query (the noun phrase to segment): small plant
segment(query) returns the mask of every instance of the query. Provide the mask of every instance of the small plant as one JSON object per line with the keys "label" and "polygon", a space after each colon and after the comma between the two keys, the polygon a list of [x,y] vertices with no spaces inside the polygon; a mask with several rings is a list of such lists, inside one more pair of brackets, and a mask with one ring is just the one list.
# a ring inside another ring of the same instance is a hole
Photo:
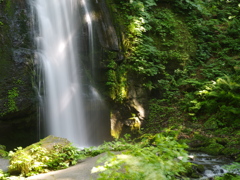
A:
{"label": "small plant", "polygon": [[18,111],[18,108],[16,104],[15,98],[19,96],[19,91],[17,87],[16,87],[12,88],[12,89],[8,91],[8,103],[4,105],[8,107],[8,112],[11,112]]}
{"label": "small plant", "polygon": [[0,157],[3,157],[4,158],[8,156],[8,152],[6,151],[6,147],[4,145],[0,145]]}
{"label": "small plant", "polygon": [[7,177],[9,177],[9,174],[5,172],[3,172],[0,168],[0,180],[7,180]]}
{"label": "small plant", "polygon": [[8,90],[7,101],[4,105],[7,109],[7,110],[3,111],[5,112],[0,113],[1,116],[5,115],[5,114],[18,111],[18,108],[16,103],[16,99],[19,95],[19,91],[17,87],[14,87],[10,90]]}

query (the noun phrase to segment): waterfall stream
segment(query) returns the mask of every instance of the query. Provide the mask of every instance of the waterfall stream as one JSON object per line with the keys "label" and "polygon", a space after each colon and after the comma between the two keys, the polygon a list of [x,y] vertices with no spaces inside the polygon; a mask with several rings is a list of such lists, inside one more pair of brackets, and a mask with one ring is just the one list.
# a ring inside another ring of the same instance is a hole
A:
{"label": "waterfall stream", "polygon": [[[199,152],[192,152],[189,155],[194,157],[194,159],[190,161],[195,164],[202,165],[204,168],[203,172],[201,174],[202,177],[196,179],[205,180],[212,179],[217,176],[222,176],[227,173],[228,173],[228,170],[224,167],[227,165],[233,164],[232,163],[233,161],[227,158],[219,156],[214,156]],[[238,174],[237,172],[236,174]]]}
{"label": "waterfall stream", "polygon": [[[105,128],[100,127],[108,124],[100,124],[101,119],[100,116],[104,117],[104,113],[106,110],[104,103],[95,87],[91,83],[83,85],[84,78],[86,79],[84,72],[83,61],[89,61],[92,67],[94,67],[94,43],[92,22],[88,2],[84,0],[36,0],[31,3],[36,22],[35,35],[37,49],[36,58],[36,62],[39,72],[40,81],[39,86],[39,96],[41,100],[41,114],[40,129],[44,129],[43,136],[52,135],[66,138],[78,146],[82,147],[86,147],[102,143],[108,135],[110,131]],[[91,67],[89,74],[94,74],[94,69]],[[91,75],[89,82],[93,82]],[[99,106],[104,109],[99,109]]]}

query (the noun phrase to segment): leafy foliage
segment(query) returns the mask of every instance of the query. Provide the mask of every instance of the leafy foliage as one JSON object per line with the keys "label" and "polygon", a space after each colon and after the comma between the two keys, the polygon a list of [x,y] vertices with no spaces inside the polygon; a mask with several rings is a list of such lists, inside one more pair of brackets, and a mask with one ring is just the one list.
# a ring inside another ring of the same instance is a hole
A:
{"label": "leafy foliage", "polygon": [[192,106],[188,108],[192,115],[197,115],[201,116],[202,114],[211,116],[206,122],[209,127],[211,122],[219,127],[230,126],[235,127],[239,127],[239,121],[240,123],[239,114],[239,105],[240,107],[239,101],[240,97],[239,95],[240,85],[239,76],[232,77],[226,76],[224,78],[219,78],[211,83],[205,85],[204,89],[196,92],[197,98],[191,101]]}
{"label": "leafy foliage", "polygon": [[54,146],[54,149],[50,150],[48,150],[45,148],[38,145],[33,145],[30,147],[32,148],[27,151],[23,149],[20,147],[16,149],[15,148],[15,152],[11,151],[9,153],[10,161],[9,172],[12,174],[19,174],[23,176],[29,176],[50,171],[50,170],[54,170],[66,168],[77,163],[77,160],[81,158],[80,154],[77,148],[73,146]]}
{"label": "leafy foliage", "polygon": [[240,176],[238,175],[233,174],[229,173],[226,174],[225,174],[221,177],[216,177],[213,179],[218,180],[239,180],[240,178]]}
{"label": "leafy foliage", "polygon": [[105,142],[101,145],[97,147],[84,148],[80,153],[81,154],[85,157],[90,157],[98,155],[105,152],[112,151],[122,151],[127,149],[131,147],[131,143],[130,142],[132,141],[130,136],[129,134],[125,134],[124,137],[117,139],[113,140],[115,141]]}
{"label": "leafy foliage", "polygon": [[10,174],[3,172],[0,168],[0,180],[7,180],[7,178],[9,175]]}
{"label": "leafy foliage", "polygon": [[[123,44],[123,52],[124,58],[122,62],[114,65],[114,70],[111,68],[108,73],[109,77],[107,84],[111,90],[115,88],[114,92],[121,92],[116,94],[111,99],[123,99],[128,97],[126,96],[122,96],[122,83],[121,79],[124,78],[124,91],[126,95],[128,87],[126,85],[130,79],[138,79],[145,88],[149,90],[159,89],[170,94],[169,89],[167,84],[174,84],[174,78],[172,75],[175,69],[181,69],[189,61],[191,56],[193,56],[196,50],[196,46],[187,26],[171,9],[158,5],[158,1],[154,0],[148,1],[142,0],[130,1],[130,3],[126,1],[115,1],[114,4],[109,0],[109,4],[111,4],[117,22],[120,26]],[[114,64],[110,60],[109,65]],[[120,98],[117,97],[119,94]]]}
{"label": "leafy foliage", "polygon": [[[235,0],[230,1],[224,0],[219,1],[185,0],[151,1],[150,5],[146,5],[148,1],[141,0],[127,1],[114,1],[112,8],[120,28],[122,37],[124,58],[120,63],[116,63],[115,69],[121,68],[121,72],[126,72],[124,77],[126,84],[131,83],[130,79],[136,79],[141,85],[143,84],[150,92],[153,100],[149,102],[149,116],[145,124],[145,130],[156,133],[162,128],[173,124],[174,122],[182,125],[200,127],[207,131],[215,129],[214,133],[225,137],[230,134],[235,133],[239,130],[239,72],[240,67],[239,46],[240,22],[239,24],[240,7],[239,2]],[[208,146],[216,149],[221,146],[218,152],[231,155],[237,157],[239,146],[239,141],[230,136],[227,143],[211,142]],[[224,151],[223,146],[229,146]]]}
{"label": "leafy foliage", "polygon": [[[105,164],[112,162],[116,165],[109,167],[110,166],[105,166],[108,170],[101,173],[101,179],[107,179],[105,177],[121,179],[129,178],[134,179],[150,177],[161,177],[169,179],[173,179],[177,176],[184,175],[185,170],[191,166],[186,162],[187,156],[187,152],[183,149],[187,148],[186,144],[181,144],[176,141],[178,132],[166,130],[164,133],[153,135],[147,134],[136,140],[137,144],[127,133],[123,138],[109,142],[105,142],[104,144],[97,147],[84,148],[82,151],[72,146],[55,146],[53,150],[48,150],[36,144],[30,146],[32,147],[26,151],[19,147],[15,152],[9,152],[10,162],[9,171],[11,175],[16,174],[20,174],[22,176],[29,176],[54,170],[66,168],[68,166],[76,164],[78,159],[95,156],[104,152],[120,151],[124,153],[120,155],[114,155],[110,153],[110,158]],[[4,178],[10,175],[2,173]],[[122,174],[117,170],[123,171],[127,173]],[[181,161],[176,158],[183,157]],[[124,163],[124,167],[120,166]]]}
{"label": "leafy foliage", "polygon": [[181,124],[184,120],[186,118],[184,114],[180,108],[179,109],[178,104],[170,102],[169,102],[165,99],[160,100],[158,99],[153,99],[150,101],[149,110],[149,115],[147,119],[146,120],[146,125],[144,128],[144,132],[153,133],[157,133],[161,130],[168,127],[174,126],[175,123]]}
{"label": "leafy foliage", "polygon": [[[238,111],[239,105],[239,51],[239,39],[236,35],[240,33],[239,15],[239,3],[236,1],[211,1],[207,2],[199,0],[190,1],[186,0],[177,1],[173,0],[163,3],[159,2],[158,6],[168,7],[159,12],[156,8],[154,17],[158,17],[162,22],[156,26],[150,23],[154,27],[156,36],[161,38],[161,42],[156,44],[160,52],[164,49],[166,54],[162,54],[158,57],[165,62],[165,70],[160,78],[151,85],[157,88],[154,92],[155,99],[157,90],[161,99],[150,102],[150,115],[146,126],[156,127],[159,122],[160,125],[169,124],[173,119],[182,123],[174,115],[174,110],[187,112],[189,116],[181,116],[185,121],[189,120],[193,122],[204,123],[205,128],[223,128],[224,133],[227,127],[235,128],[239,128],[239,115]],[[191,42],[191,46],[198,45],[188,51],[182,49],[178,42],[185,40]],[[185,36],[177,31],[178,27],[187,28],[189,35]],[[170,63],[176,59],[182,66],[176,63]],[[173,7],[176,14],[170,12]],[[194,41],[191,40],[190,36],[194,36]],[[184,53],[187,58],[184,62]],[[152,37],[152,34],[145,34]],[[157,18],[152,20],[157,22]],[[156,126],[150,126],[155,123]]]}
{"label": "leafy foliage", "polygon": [[4,145],[0,145],[0,158],[3,157],[7,157],[8,156],[8,152],[6,151],[6,147]]}
{"label": "leafy foliage", "polygon": [[[109,153],[108,156],[103,158],[105,162],[103,166],[99,166],[92,169],[92,172],[101,172],[99,179],[162,179],[176,179],[177,176],[186,171],[186,167],[189,166],[188,162],[186,164],[187,154],[184,148],[188,147],[184,144],[180,144],[176,141],[175,136],[160,134],[152,135],[146,134],[142,136],[140,143],[128,144],[128,149],[119,154]],[[181,161],[176,158],[181,157],[184,159]]]}

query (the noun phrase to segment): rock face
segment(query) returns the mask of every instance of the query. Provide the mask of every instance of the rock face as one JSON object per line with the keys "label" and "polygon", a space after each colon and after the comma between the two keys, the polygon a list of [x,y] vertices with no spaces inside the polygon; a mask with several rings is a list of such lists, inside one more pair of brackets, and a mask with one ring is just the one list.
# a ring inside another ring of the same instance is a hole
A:
{"label": "rock face", "polygon": [[115,29],[113,22],[112,17],[110,13],[106,3],[105,0],[102,1],[96,2],[94,6],[96,8],[94,8],[96,12],[97,16],[97,30],[98,38],[102,48],[104,48],[110,51],[120,52],[119,42],[119,38]]}
{"label": "rock face", "polygon": [[115,24],[113,13],[110,7],[112,5],[105,0],[100,1],[93,1],[95,14],[96,14],[96,26],[98,38],[100,52],[98,52],[99,71],[100,73],[97,78],[97,82],[101,84],[102,94],[109,99],[107,99],[108,104],[110,108],[111,135],[118,138],[121,134],[128,133],[132,133],[140,127],[142,120],[146,117],[147,113],[146,111],[147,107],[147,93],[144,89],[139,83],[138,79],[133,76],[126,77],[126,82],[127,86],[123,87],[119,86],[118,85],[122,83],[117,82],[118,84],[116,89],[115,94],[122,93],[124,97],[124,101],[120,102],[115,100],[111,96],[111,91],[109,94],[109,87],[106,87],[106,83],[109,82],[109,74],[108,74],[111,70],[116,72],[117,70],[108,65],[114,62],[116,66],[120,65],[124,61],[124,56],[122,50],[124,49],[122,39],[122,32],[120,32],[119,24]]}
{"label": "rock face", "polygon": [[0,2],[0,76],[0,87],[1,85],[0,94],[0,143],[7,145],[7,149],[19,146],[28,145],[36,140],[36,119],[37,121],[36,112],[36,97],[33,86],[32,50],[33,44],[31,36],[31,20],[29,16],[29,9],[26,2],[22,0],[5,0]]}

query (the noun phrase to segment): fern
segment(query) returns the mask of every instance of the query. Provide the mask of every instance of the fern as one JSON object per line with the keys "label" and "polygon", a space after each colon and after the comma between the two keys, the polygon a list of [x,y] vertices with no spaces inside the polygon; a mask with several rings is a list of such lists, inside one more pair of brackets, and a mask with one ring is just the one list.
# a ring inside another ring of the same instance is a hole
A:
{"label": "fern", "polygon": [[223,127],[226,126],[232,126],[239,127],[240,118],[239,117],[240,97],[239,93],[240,87],[240,81],[238,76],[226,76],[225,76],[216,80],[209,84],[205,85],[204,89],[196,92],[197,97],[189,102],[193,105],[188,109],[190,113],[194,113],[194,115],[200,115],[203,113],[213,116],[214,114],[214,118],[210,118],[209,120],[217,122],[219,126]]}

